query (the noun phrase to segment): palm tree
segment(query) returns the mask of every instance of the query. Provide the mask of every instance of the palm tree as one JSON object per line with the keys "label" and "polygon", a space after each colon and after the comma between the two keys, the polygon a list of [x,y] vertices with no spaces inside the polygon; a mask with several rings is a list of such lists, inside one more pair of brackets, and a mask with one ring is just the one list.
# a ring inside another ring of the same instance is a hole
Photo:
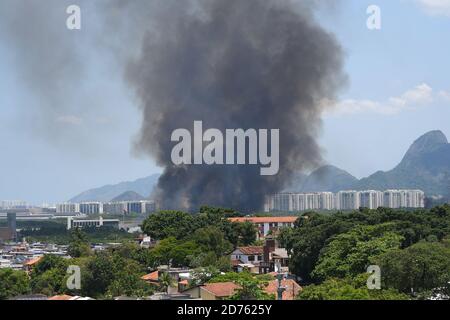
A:
{"label": "palm tree", "polygon": [[174,284],[174,280],[170,275],[168,272],[165,272],[161,274],[159,280],[161,290],[165,291],[167,293],[170,286],[171,286]]}

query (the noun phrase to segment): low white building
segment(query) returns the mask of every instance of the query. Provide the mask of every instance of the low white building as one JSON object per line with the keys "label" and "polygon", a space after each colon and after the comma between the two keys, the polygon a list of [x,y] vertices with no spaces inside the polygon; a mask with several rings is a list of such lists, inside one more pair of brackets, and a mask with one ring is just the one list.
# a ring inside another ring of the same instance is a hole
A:
{"label": "low white building", "polygon": [[121,222],[117,219],[104,219],[101,217],[98,219],[85,220],[75,219],[71,217],[70,216],[67,220],[67,230],[70,230],[74,228],[87,228],[108,226],[110,227],[119,228],[119,224]]}
{"label": "low white building", "polygon": [[299,218],[295,216],[282,216],[280,217],[243,217],[229,218],[228,220],[232,222],[242,223],[249,222],[255,225],[257,232],[257,239],[264,239],[270,233],[277,233],[280,228],[289,227],[293,227],[295,222]]}
{"label": "low white building", "polygon": [[231,260],[234,261],[238,261],[242,264],[257,264],[263,261],[263,254],[264,254],[262,246],[249,246],[247,247],[240,247],[236,248],[231,255]]}

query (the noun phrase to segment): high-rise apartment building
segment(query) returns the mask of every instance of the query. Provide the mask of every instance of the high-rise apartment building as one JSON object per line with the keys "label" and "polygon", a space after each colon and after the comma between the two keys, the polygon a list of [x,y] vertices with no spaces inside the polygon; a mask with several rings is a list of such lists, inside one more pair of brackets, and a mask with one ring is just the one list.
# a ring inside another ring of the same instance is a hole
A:
{"label": "high-rise apartment building", "polygon": [[148,200],[143,201],[130,201],[112,202],[103,204],[103,212],[107,214],[114,214],[135,213],[142,214],[146,213],[150,213],[156,211],[156,202]]}
{"label": "high-rise apartment building", "polygon": [[420,190],[387,190],[383,192],[375,190],[368,190],[366,191],[341,191],[336,194],[331,192],[303,193],[283,193],[274,195],[266,198],[266,202],[264,207],[266,212],[274,211],[289,212],[315,210],[356,210],[362,207],[372,209],[376,209],[380,207],[394,208],[424,208],[425,193]]}
{"label": "high-rise apartment building", "polygon": [[28,205],[26,201],[16,200],[0,200],[0,209],[24,209],[28,207]]}
{"label": "high-rise apartment building", "polygon": [[99,214],[103,213],[103,203],[99,202],[84,202],[86,203],[81,203],[79,204],[81,213],[89,215],[94,214]]}
{"label": "high-rise apartment building", "polygon": [[337,193],[336,198],[336,209],[341,210],[354,210],[359,208],[360,206],[360,192],[356,191],[341,191]]}
{"label": "high-rise apartment building", "polygon": [[371,190],[367,190],[369,191],[364,191],[360,192],[360,207],[362,207],[370,209],[376,209],[380,207],[384,206],[383,199],[383,192],[379,191]]}
{"label": "high-rise apartment building", "polygon": [[80,211],[80,204],[76,203],[62,203],[60,204],[56,204],[56,213],[79,213]]}

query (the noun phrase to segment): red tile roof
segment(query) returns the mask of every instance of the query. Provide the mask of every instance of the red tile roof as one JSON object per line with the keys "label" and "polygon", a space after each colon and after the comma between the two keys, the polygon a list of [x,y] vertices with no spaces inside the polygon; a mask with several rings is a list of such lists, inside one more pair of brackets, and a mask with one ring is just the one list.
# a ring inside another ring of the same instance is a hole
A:
{"label": "red tile roof", "polygon": [[237,249],[243,253],[245,255],[259,255],[263,254],[264,250],[262,246],[248,246],[246,247],[238,247]]}
{"label": "red tile roof", "polygon": [[189,283],[189,281],[187,280],[183,280],[179,281],[179,284],[184,285],[188,285]]}
{"label": "red tile roof", "polygon": [[25,266],[33,266],[37,264],[43,257],[41,256],[39,257],[33,258],[29,260],[24,263]]}
{"label": "red tile roof", "polygon": [[244,263],[240,260],[238,260],[232,259],[231,262],[232,266],[239,266],[237,265],[242,264]]}
{"label": "red tile roof", "polygon": [[54,296],[49,298],[48,300],[70,300],[74,297],[67,295],[56,295]]}
{"label": "red tile roof", "polygon": [[229,221],[234,222],[239,222],[241,223],[246,222],[250,222],[255,224],[258,223],[294,223],[298,218],[299,217],[291,216],[286,216],[284,217],[245,217],[229,218]]}
{"label": "red tile roof", "polygon": [[147,281],[158,281],[159,279],[159,272],[157,271],[155,271],[151,273],[143,276],[142,275],[141,279]]}
{"label": "red tile roof", "polygon": [[[291,279],[284,279],[286,280],[282,280],[282,286],[286,287],[286,289],[283,293],[283,300],[294,300],[295,298],[302,290],[301,286]],[[269,294],[273,294],[277,295],[278,281],[279,280],[272,280],[274,281],[270,281],[268,285],[265,289],[265,291]]]}
{"label": "red tile roof", "polygon": [[211,293],[215,296],[219,298],[224,298],[232,296],[235,292],[236,290],[241,288],[240,286],[232,282],[225,282],[221,283],[208,283],[202,286],[201,288]]}

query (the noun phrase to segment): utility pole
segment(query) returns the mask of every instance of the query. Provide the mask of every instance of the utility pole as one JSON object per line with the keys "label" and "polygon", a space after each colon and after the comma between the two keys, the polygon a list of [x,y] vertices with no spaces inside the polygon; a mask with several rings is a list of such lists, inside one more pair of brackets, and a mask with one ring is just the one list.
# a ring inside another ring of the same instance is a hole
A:
{"label": "utility pole", "polygon": [[286,287],[282,286],[282,280],[283,280],[285,276],[281,271],[281,265],[279,261],[276,266],[277,266],[278,271],[277,278],[278,282],[277,295],[277,300],[283,300],[283,292],[286,291]]}

